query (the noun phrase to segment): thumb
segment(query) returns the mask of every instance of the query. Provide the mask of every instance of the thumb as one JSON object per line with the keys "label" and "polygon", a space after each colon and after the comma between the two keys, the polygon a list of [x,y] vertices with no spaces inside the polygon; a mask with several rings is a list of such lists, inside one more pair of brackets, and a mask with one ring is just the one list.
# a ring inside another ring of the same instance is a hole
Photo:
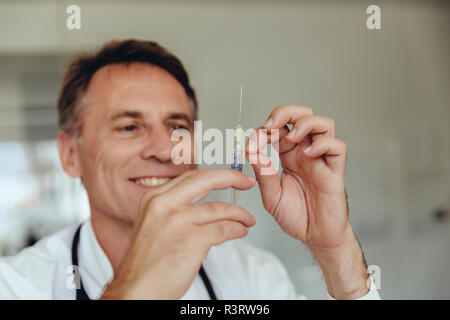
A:
{"label": "thumb", "polygon": [[279,199],[281,192],[281,181],[269,158],[262,153],[257,152],[255,153],[246,153],[246,157],[249,162],[252,166],[254,171],[256,180],[258,183],[264,207],[267,210],[271,213],[273,213],[275,209]]}

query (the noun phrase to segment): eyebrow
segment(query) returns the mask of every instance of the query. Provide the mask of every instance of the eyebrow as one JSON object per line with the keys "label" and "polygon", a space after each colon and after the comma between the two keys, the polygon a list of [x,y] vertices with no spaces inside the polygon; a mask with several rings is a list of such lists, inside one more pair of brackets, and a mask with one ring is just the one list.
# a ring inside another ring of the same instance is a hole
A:
{"label": "eyebrow", "polygon": [[187,115],[183,113],[170,113],[167,117],[167,119],[180,119],[184,120],[188,123],[190,124],[193,123],[192,118]]}
{"label": "eyebrow", "polygon": [[[109,121],[114,121],[121,118],[126,118],[143,119],[144,117],[142,113],[139,111],[125,110],[114,114],[110,117]],[[165,118],[168,119],[181,119],[186,121],[186,122],[190,124],[193,122],[190,116],[189,116],[184,113],[171,113]]]}
{"label": "eyebrow", "polygon": [[142,113],[138,111],[134,111],[126,110],[125,111],[121,111],[112,115],[109,120],[112,121],[114,121],[121,118],[129,118],[142,119],[143,117]]}

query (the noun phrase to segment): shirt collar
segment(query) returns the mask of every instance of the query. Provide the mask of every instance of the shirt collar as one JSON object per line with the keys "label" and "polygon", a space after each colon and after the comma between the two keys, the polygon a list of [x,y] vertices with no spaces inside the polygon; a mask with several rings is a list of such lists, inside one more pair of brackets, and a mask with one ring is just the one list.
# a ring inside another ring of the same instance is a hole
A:
{"label": "shirt collar", "polygon": [[80,235],[79,253],[80,267],[80,272],[83,285],[90,299],[98,299],[102,294],[106,287],[112,279],[114,274],[112,266],[108,258],[101,247],[94,232],[91,221],[90,219],[83,223]]}

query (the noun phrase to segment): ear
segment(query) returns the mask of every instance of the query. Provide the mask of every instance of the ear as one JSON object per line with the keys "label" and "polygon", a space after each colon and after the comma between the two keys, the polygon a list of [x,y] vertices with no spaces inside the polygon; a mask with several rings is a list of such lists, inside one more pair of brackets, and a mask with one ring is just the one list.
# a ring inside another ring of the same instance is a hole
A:
{"label": "ear", "polygon": [[81,171],[78,150],[78,144],[75,137],[68,135],[65,131],[60,131],[57,138],[58,150],[61,163],[64,170],[68,175],[74,178],[81,176]]}

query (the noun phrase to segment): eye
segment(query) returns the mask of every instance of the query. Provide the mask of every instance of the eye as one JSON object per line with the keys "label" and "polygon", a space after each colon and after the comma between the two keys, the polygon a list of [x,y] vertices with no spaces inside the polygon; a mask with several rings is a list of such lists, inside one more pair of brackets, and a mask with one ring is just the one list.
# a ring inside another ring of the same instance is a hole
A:
{"label": "eye", "polygon": [[178,130],[183,129],[187,130],[188,128],[182,125],[176,124],[177,125],[173,125],[172,127],[174,130]]}
{"label": "eye", "polygon": [[126,126],[121,128],[120,130],[123,131],[129,132],[134,131],[138,128],[137,127],[136,125],[128,125]]}

